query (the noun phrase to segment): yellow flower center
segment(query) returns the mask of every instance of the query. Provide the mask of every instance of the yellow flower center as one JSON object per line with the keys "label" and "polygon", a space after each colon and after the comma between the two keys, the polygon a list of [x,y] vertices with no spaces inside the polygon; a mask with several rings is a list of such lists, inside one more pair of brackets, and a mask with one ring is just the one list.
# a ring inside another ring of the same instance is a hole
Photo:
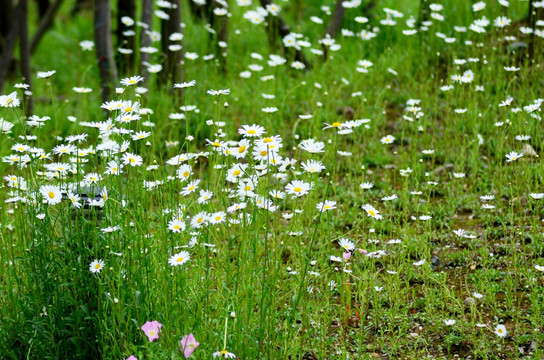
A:
{"label": "yellow flower center", "polygon": [[339,122],[334,122],[330,125],[333,127],[340,127],[342,124]]}
{"label": "yellow flower center", "polygon": [[185,259],[182,257],[180,257],[176,259],[176,263],[177,261],[178,263],[183,261]]}
{"label": "yellow flower center", "polygon": [[233,173],[234,176],[236,176],[240,175],[241,171],[239,170],[235,170]]}
{"label": "yellow flower center", "polygon": [[249,134],[256,134],[256,131],[252,129],[251,129],[246,132]]}
{"label": "yellow flower center", "polygon": [[252,188],[248,185],[243,189],[246,191],[250,191],[251,189]]}
{"label": "yellow flower center", "polygon": [[325,210],[329,209],[332,207],[328,205],[326,205],[322,208]]}
{"label": "yellow flower center", "polygon": [[131,158],[128,160],[132,163],[135,163],[137,161],[133,158]]}
{"label": "yellow flower center", "polygon": [[263,140],[263,143],[269,143],[273,141],[272,138],[268,138],[270,137],[266,138]]}
{"label": "yellow flower center", "polygon": [[55,193],[52,191],[51,190],[48,194],[49,198],[53,199],[55,197]]}
{"label": "yellow flower center", "polygon": [[240,154],[244,152],[246,150],[246,146],[240,146],[240,149],[239,147],[238,151]]}
{"label": "yellow flower center", "polygon": [[371,216],[375,216],[376,214],[377,213],[373,210],[368,210],[368,212]]}
{"label": "yellow flower center", "polygon": [[294,190],[296,192],[301,192],[302,190],[302,188],[300,187],[295,187]]}
{"label": "yellow flower center", "polygon": [[215,219],[215,221],[217,221],[221,220],[221,216],[216,216]]}
{"label": "yellow flower center", "polygon": [[188,177],[189,176],[189,172],[187,171],[186,170],[183,174],[183,177]]}
{"label": "yellow flower center", "polygon": [[93,267],[98,270],[99,269],[101,268],[101,264],[99,263],[98,263]]}

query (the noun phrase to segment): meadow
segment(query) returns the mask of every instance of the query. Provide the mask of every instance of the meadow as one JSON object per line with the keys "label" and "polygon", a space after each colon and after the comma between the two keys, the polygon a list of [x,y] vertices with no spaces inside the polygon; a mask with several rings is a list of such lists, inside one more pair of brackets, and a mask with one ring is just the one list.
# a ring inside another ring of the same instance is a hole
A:
{"label": "meadow", "polygon": [[[106,103],[101,98],[91,10],[70,14],[73,1],[65,2],[32,59],[32,88],[26,90],[20,74],[14,73],[0,95],[0,148],[2,181],[0,216],[0,359],[322,359],[544,359],[544,178],[541,104],[544,100],[544,2],[534,2],[534,28],[529,27],[528,1],[402,0],[346,1],[342,29],[335,38],[322,37],[335,1],[281,1],[264,11],[256,0],[230,0],[225,16],[229,16],[228,42],[218,44],[218,36],[182,2],[183,83],[160,85],[161,51],[149,54],[148,74],[120,72],[117,89]],[[280,14],[293,32],[273,45],[267,36],[267,24]],[[25,116],[24,92],[30,90],[34,101],[33,116]],[[160,28],[162,0],[156,3],[152,31]],[[297,47],[305,55],[308,65],[295,59]],[[136,40],[144,28],[133,18]],[[158,48],[157,33],[150,33],[152,47]],[[422,22],[420,5],[429,12]],[[38,16],[31,2],[31,20]]]}

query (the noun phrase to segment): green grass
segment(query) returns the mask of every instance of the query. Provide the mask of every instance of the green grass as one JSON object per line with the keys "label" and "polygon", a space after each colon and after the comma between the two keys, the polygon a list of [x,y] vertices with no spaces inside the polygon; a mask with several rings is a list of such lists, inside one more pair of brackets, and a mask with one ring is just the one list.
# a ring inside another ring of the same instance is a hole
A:
{"label": "green grass", "polygon": [[[509,51],[505,35],[529,41],[518,29],[526,24],[527,2],[512,1],[508,10],[490,1],[482,12],[472,13],[471,1],[443,1],[445,22],[434,21],[427,32],[405,36],[406,20],[419,17],[419,1],[381,1],[363,26],[352,19],[363,15],[360,9],[347,9],[343,28],[358,32],[378,27],[377,37],[369,41],[338,35],[339,51],[330,53],[327,61],[305,49],[311,69],[295,70],[290,67],[294,55],[268,45],[264,24],[254,25],[242,17],[246,9],[231,3],[226,73],[220,72],[218,62],[202,58],[214,51],[214,40],[184,4],[184,51],[199,53],[198,60],[184,60],[185,81],[196,80],[196,86],[184,89],[182,97],[175,97],[151,75],[147,93],[138,96],[133,85],[111,100],[133,100],[154,111],[129,124],[116,123],[117,128],[151,132],[148,138],[132,142],[130,134],[103,134],[83,123],[113,120],[120,112],[104,112],[101,105],[95,53],[82,51],[78,42],[93,39],[92,13],[84,12],[70,18],[68,3],[32,58],[32,72],[57,70],[49,79],[32,78],[36,115],[52,117],[40,128],[25,126],[22,108],[0,108],[0,118],[15,124],[10,134],[1,134],[0,153],[5,158],[19,154],[11,149],[14,144],[27,144],[51,154],[47,160],[33,159],[24,167],[2,162],[1,174],[18,177],[16,182],[4,179],[1,195],[0,296],[1,335],[0,359],[104,358],[183,359],[179,341],[191,332],[200,344],[191,358],[209,360],[214,352],[226,349],[241,359],[287,359],[446,358],[501,359],[542,357],[544,300],[543,273],[534,266],[544,266],[543,203],[528,194],[544,192],[542,158],[529,155],[526,144],[543,156],[541,110],[528,113],[523,108],[543,96],[543,39],[535,37],[535,57]],[[245,159],[223,154],[205,141],[241,141],[238,129],[255,123],[266,127],[266,136],[282,136],[281,158],[297,159],[294,166],[264,165],[252,155],[255,138]],[[108,189],[104,207],[76,210],[67,199],[50,206],[39,190],[47,184],[78,189],[86,174],[97,173],[102,179],[91,187]],[[280,3],[285,20],[317,49],[328,18],[319,8],[332,2]],[[237,185],[226,180],[228,170],[235,164],[246,164],[241,179],[260,178],[253,190],[258,197],[235,195]],[[225,222],[191,228],[191,220],[200,212],[217,213],[243,201],[248,207],[227,215]],[[283,191],[294,179],[313,185],[307,195],[273,200],[270,191]],[[178,165],[167,165],[168,159],[183,153],[200,154],[188,162],[194,172],[186,182],[177,177]],[[53,155],[53,147],[67,143],[66,136],[87,133],[86,141],[73,143],[87,155]],[[121,160],[127,152],[143,157],[143,166],[125,165],[120,176],[107,174],[108,162]],[[343,111],[349,106],[355,119],[369,119],[346,135],[324,125],[349,121]],[[467,26],[484,15],[491,21],[485,34],[455,32],[453,26]],[[48,174],[43,165],[74,159],[74,172]],[[150,343],[140,327],[153,319],[163,324],[158,339]],[[404,12],[394,27],[381,25],[385,7]],[[130,141],[125,152],[104,152],[97,147],[108,139],[119,143]],[[325,143],[323,153],[308,153],[298,146],[306,138]],[[300,165],[310,159],[322,162],[326,170],[307,174]],[[191,259],[180,266],[169,266],[169,256],[187,250]],[[281,54],[288,62],[275,68],[266,65],[269,54]],[[343,260],[342,238],[351,240],[356,248],[349,259]],[[452,83],[451,76],[473,70],[473,82]],[[505,29],[493,28],[493,19],[506,14],[513,22]],[[179,194],[189,181],[200,179],[197,191],[185,196]],[[336,209],[320,213],[315,206],[325,200],[336,201]],[[252,63],[264,66],[247,80],[239,76]],[[360,207],[370,203],[384,218],[373,219]],[[168,229],[174,217],[188,226],[177,234]],[[373,62],[367,73],[356,72],[359,59]],[[198,203],[200,189],[214,192],[210,202]],[[88,267],[95,258],[106,264],[97,274]],[[419,99],[419,118],[409,110],[410,99]],[[210,96],[206,90],[229,88],[230,95]],[[258,207],[266,199],[274,201],[275,212]],[[497,325],[506,325],[507,337],[501,338],[494,333]],[[507,163],[506,153],[525,152],[523,157]],[[75,94],[74,86],[93,88],[89,94]],[[457,40],[449,45],[435,34],[440,32]],[[309,16],[324,17],[324,25],[312,23]],[[184,113],[187,119],[171,120],[171,113]],[[392,144],[380,143],[387,134],[396,138]],[[199,111],[181,111],[180,106],[195,105]],[[467,230],[473,237],[456,236],[457,229]],[[18,80],[16,75],[3,93],[7,95]],[[478,59],[458,66],[454,59]],[[264,107],[278,107],[278,112],[264,113]],[[365,181],[375,185],[369,190],[359,187]],[[511,106],[498,105],[512,95]],[[520,67],[518,72],[505,71],[505,66]],[[263,61],[250,57],[253,52],[263,55]],[[527,141],[515,140],[518,135],[530,135]],[[481,201],[483,195],[495,195],[493,200]],[[159,63],[159,55],[153,55],[151,63]],[[381,200],[395,194],[396,200]],[[260,94],[276,95],[268,100]]]}

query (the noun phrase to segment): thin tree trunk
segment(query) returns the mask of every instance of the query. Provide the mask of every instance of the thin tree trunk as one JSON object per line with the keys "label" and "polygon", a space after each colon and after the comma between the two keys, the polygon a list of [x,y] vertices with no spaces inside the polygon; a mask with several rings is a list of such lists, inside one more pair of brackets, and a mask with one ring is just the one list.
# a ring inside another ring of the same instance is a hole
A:
{"label": "thin tree trunk", "polygon": [[528,56],[529,60],[533,59],[534,53],[534,43],[535,37],[534,33],[536,21],[536,17],[535,10],[533,6],[533,1],[529,0],[528,15],[528,27],[529,27],[534,30],[533,31],[529,36],[528,52]]}
{"label": "thin tree trunk", "polygon": [[12,19],[9,31],[6,39],[5,46],[3,49],[2,56],[0,59],[0,94],[12,63],[14,49],[19,33],[18,19],[20,18],[21,8],[21,2],[20,2],[14,9],[12,15]]}
{"label": "thin tree trunk", "polygon": [[[142,0],[142,23],[147,25],[147,28],[143,27],[141,31],[140,38],[140,47],[147,47],[151,45],[151,41],[150,37],[146,34],[146,30],[151,29],[152,20],[153,12],[153,0]],[[148,62],[150,57],[149,53],[140,52],[140,63],[139,72],[144,78],[144,84],[147,84],[149,79],[149,74],[146,66],[142,65]]]}
{"label": "thin tree trunk", "polygon": [[117,72],[116,65],[114,61],[113,49],[111,35],[111,12],[109,0],[95,0],[94,5],[95,39],[96,51],[99,69],[101,84],[101,93],[103,102],[108,101],[117,81]]}
{"label": "thin tree trunk", "polygon": [[418,15],[417,25],[418,30],[422,26],[423,25],[421,24],[429,19],[429,0],[420,0],[419,17]]}
{"label": "thin tree trunk", "polygon": [[345,9],[342,4],[345,0],[337,0],[335,8],[325,31],[325,35],[327,34],[334,38],[337,34],[340,29],[345,13]]}
{"label": "thin tree trunk", "polygon": [[[282,39],[290,33],[290,29],[281,16],[278,15],[276,18],[278,26],[278,32]],[[307,69],[311,67],[301,50],[296,50],[295,56],[295,60],[302,62],[305,65]],[[260,0],[262,6],[266,8],[266,6],[272,4],[272,0]],[[288,48],[284,50],[287,52]]]}
{"label": "thin tree trunk", "polygon": [[172,94],[178,95],[182,92],[177,91],[173,91],[173,83],[180,83],[183,75],[182,71],[181,58],[182,51],[171,51],[168,46],[181,43],[178,41],[170,41],[170,35],[174,33],[181,33],[181,0],[171,0],[172,8],[168,9],[167,13],[169,16],[169,20],[162,20],[161,27],[162,33],[161,40],[163,55],[165,56],[164,65],[159,78],[161,84],[169,86]]}
{"label": "thin tree trunk", "polygon": [[4,49],[6,45],[7,39],[10,29],[11,20],[13,11],[13,0],[0,0],[0,9],[3,9],[0,12],[0,53],[3,53],[3,49]]}
{"label": "thin tree trunk", "polygon": [[37,0],[39,13],[40,18],[42,18],[46,13],[50,5],[50,4],[49,0]]}
{"label": "thin tree trunk", "polygon": [[[28,28],[28,0],[19,0],[21,8],[20,10],[19,27],[20,54],[21,60],[21,69],[23,80],[26,84],[30,85],[30,89],[32,89],[31,68],[31,59],[29,39]],[[33,109],[32,97],[24,95],[23,100],[26,105],[26,116],[31,116]]]}
{"label": "thin tree trunk", "polygon": [[128,27],[120,20],[126,16],[134,20],[136,15],[136,5],[134,0],[118,0],[117,11],[117,28],[116,32],[117,40],[117,47],[120,47],[133,50],[132,54],[125,55],[117,52],[117,62],[120,68],[120,73],[125,74],[134,72],[135,58],[135,36],[131,36],[125,37],[122,33],[128,30],[133,30],[134,26]]}
{"label": "thin tree trunk", "polygon": [[41,39],[45,33],[51,26],[53,24],[53,20],[63,1],[64,0],[57,0],[52,4],[50,5],[45,14],[42,18],[39,24],[38,28],[32,37],[30,45],[30,53],[33,54],[37,47]]}

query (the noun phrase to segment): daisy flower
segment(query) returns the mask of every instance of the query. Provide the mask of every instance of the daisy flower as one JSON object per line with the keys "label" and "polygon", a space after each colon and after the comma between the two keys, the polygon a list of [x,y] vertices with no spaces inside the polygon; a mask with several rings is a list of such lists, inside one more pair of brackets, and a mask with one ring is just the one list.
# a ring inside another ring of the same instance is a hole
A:
{"label": "daisy flower", "polygon": [[222,211],[218,212],[217,212],[210,215],[208,221],[212,224],[217,224],[222,223],[225,221],[226,217],[226,213]]}
{"label": "daisy flower", "polygon": [[131,77],[122,79],[120,82],[122,85],[127,86],[134,85],[144,80],[144,78],[140,76],[133,76]]}
{"label": "daisy flower", "polygon": [[498,337],[502,338],[506,337],[508,333],[505,326],[501,324],[500,324],[496,326],[494,332]]}
{"label": "daisy flower", "polygon": [[511,153],[506,154],[506,158],[507,158],[506,162],[511,162],[516,160],[520,158],[525,154],[521,153],[518,153],[514,151],[509,152]]}
{"label": "daisy flower", "polygon": [[297,197],[299,197],[307,194],[311,188],[311,184],[298,180],[294,180],[286,186],[286,192],[291,195]]}
{"label": "daisy flower", "polygon": [[335,209],[336,209],[336,205],[337,203],[336,201],[332,201],[326,200],[326,201],[318,203],[316,206],[317,210],[321,211],[322,212],[329,211]]}
{"label": "daisy flower", "polygon": [[121,159],[125,165],[130,165],[134,167],[137,166],[141,166],[143,162],[143,158],[140,156],[136,154],[129,153],[125,153],[122,157]]}
{"label": "daisy flower", "polygon": [[37,77],[40,78],[47,78],[55,74],[56,72],[56,70],[50,70],[52,71],[41,72],[37,72]]}
{"label": "daisy flower", "polygon": [[49,205],[55,205],[61,202],[62,198],[62,194],[60,189],[58,186],[50,185],[44,185],[40,187],[40,192]]}
{"label": "daisy flower", "polygon": [[366,211],[369,217],[372,217],[379,220],[380,219],[382,218],[382,215],[380,215],[379,211],[375,209],[372,205],[368,204],[366,204],[362,206],[362,209]]}
{"label": "daisy flower", "polygon": [[322,142],[317,141],[313,139],[306,139],[308,140],[304,140],[299,144],[299,148],[308,152],[313,153],[320,153],[324,152],[325,144]]}
{"label": "daisy flower", "polygon": [[193,172],[192,173],[192,168],[191,166],[187,164],[184,164],[180,166],[177,171],[177,176],[182,182],[188,179]]}
{"label": "daisy flower", "polygon": [[19,106],[20,102],[20,101],[17,97],[17,92],[13,92],[8,95],[4,95],[0,96],[0,106],[3,107],[15,107]]}
{"label": "daisy flower", "polygon": [[187,186],[184,187],[180,193],[180,195],[187,196],[193,192],[198,188],[200,181],[199,179],[191,181]]}
{"label": "daisy flower", "polygon": [[176,233],[180,233],[180,232],[185,230],[186,226],[186,225],[183,221],[176,219],[172,219],[168,224],[168,229],[173,232]]}
{"label": "daisy flower", "polygon": [[216,358],[223,357],[226,359],[232,359],[236,358],[236,355],[227,351],[228,350],[224,350],[220,351],[217,351],[213,353],[213,357]]}
{"label": "daisy flower", "polygon": [[89,266],[89,270],[93,273],[100,273],[103,268],[105,265],[105,264],[103,260],[97,260],[95,259]]}
{"label": "daisy flower", "polygon": [[360,185],[361,189],[366,190],[373,188],[374,184],[369,182],[364,182],[366,183],[361,183]]}
{"label": "daisy flower", "polygon": [[395,138],[395,137],[391,135],[387,135],[387,136],[381,138],[380,142],[383,144],[390,144],[394,142]]}
{"label": "daisy flower", "polygon": [[301,164],[301,165],[305,172],[312,173],[318,173],[324,170],[325,166],[319,161],[313,160],[307,160],[306,162],[302,163]]}
{"label": "daisy flower", "polygon": [[182,252],[172,255],[169,259],[169,264],[172,266],[177,266],[182,265],[188,261],[190,260],[190,254],[186,251],[180,251]]}
{"label": "daisy flower", "polygon": [[81,208],[82,205],[80,201],[80,197],[78,194],[70,193],[68,194],[68,198],[71,202],[73,207],[77,209]]}
{"label": "daisy flower", "polygon": [[339,239],[339,245],[344,249],[349,252],[351,252],[355,250],[355,244],[351,241],[349,239],[341,238],[343,239]]}
{"label": "daisy flower", "polygon": [[250,125],[242,125],[242,127],[238,129],[238,133],[244,136],[245,137],[258,137],[262,136],[265,132],[265,128],[259,125],[255,125],[248,126]]}

